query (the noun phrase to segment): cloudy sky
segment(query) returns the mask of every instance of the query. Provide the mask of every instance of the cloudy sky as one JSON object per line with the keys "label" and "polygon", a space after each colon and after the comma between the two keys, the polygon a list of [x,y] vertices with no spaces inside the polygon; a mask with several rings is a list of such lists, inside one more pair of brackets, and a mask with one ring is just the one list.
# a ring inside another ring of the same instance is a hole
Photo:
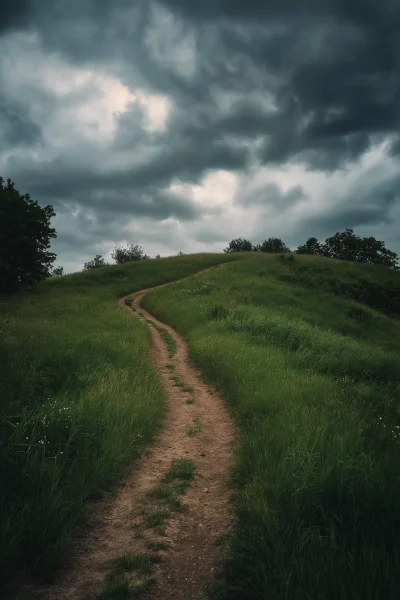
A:
{"label": "cloudy sky", "polygon": [[312,235],[322,239],[349,226],[359,235],[372,235],[385,241],[388,248],[400,252],[400,0],[99,0],[4,0],[0,20],[0,175],[14,179],[16,189],[43,204],[52,204],[57,214],[53,222],[59,235],[52,247],[67,272],[78,270],[98,252],[108,258],[115,245],[140,244],[149,255],[222,250],[234,237],[246,237],[256,244],[271,236],[282,238],[292,249]]}

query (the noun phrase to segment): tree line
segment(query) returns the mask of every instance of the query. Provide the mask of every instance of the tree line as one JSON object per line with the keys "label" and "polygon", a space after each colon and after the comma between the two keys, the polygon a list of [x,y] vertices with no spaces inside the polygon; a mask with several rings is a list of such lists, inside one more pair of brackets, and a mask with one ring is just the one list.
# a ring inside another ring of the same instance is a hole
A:
{"label": "tree line", "polygon": [[[377,240],[373,237],[358,237],[351,228],[346,228],[343,232],[339,232],[328,238],[324,242],[320,242],[314,237],[309,238],[306,242],[295,249],[293,253],[325,257],[360,263],[382,265],[394,270],[399,270],[398,261],[398,255],[394,252],[387,249],[384,242]],[[259,245],[253,245],[249,240],[242,238],[233,239],[224,250],[225,253],[238,252],[250,252],[287,253],[291,252],[290,248],[279,238],[269,238]]]}
{"label": "tree line", "polygon": [[[0,175],[0,292],[7,293],[14,292],[35,284],[48,277],[63,275],[63,266],[52,267],[57,255],[49,251],[51,240],[57,237],[55,229],[51,227],[51,219],[56,215],[51,205],[42,207],[27,194],[21,195],[14,187],[14,183],[9,177],[4,185],[4,180]],[[322,242],[313,236],[293,252],[300,254],[306,254],[362,263],[382,265],[391,269],[398,270],[398,255],[386,248],[384,242],[376,240],[374,237],[362,238],[355,235],[352,229],[347,229],[343,232],[336,234]],[[254,245],[247,239],[239,238],[232,240],[223,252],[252,252],[285,253],[292,251],[281,239],[270,237],[261,244]],[[116,264],[150,259],[141,246],[132,244],[125,247],[116,247],[111,255]],[[84,271],[109,265],[101,255],[97,255],[92,259],[84,264]],[[157,254],[156,259],[162,258]]]}

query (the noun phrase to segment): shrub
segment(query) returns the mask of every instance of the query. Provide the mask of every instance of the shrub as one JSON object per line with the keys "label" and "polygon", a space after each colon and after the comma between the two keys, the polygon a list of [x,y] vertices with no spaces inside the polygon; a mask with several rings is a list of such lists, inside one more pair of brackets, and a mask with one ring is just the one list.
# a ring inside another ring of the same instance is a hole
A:
{"label": "shrub", "polygon": [[117,264],[127,263],[150,258],[146,255],[145,255],[142,246],[132,244],[124,248],[120,247],[115,248],[112,254],[112,259],[116,261]]}

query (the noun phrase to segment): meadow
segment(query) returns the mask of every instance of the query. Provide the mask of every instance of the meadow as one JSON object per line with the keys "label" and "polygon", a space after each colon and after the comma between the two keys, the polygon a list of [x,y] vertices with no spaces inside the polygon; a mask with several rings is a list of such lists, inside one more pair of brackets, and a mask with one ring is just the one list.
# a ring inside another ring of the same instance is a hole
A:
{"label": "meadow", "polygon": [[200,368],[205,379],[223,394],[231,410],[239,432],[234,473],[232,506],[237,522],[235,531],[226,538],[228,558],[209,592],[212,599],[235,600],[300,600],[311,599],[369,600],[398,598],[400,583],[400,480],[398,468],[400,457],[399,363],[400,353],[400,274],[376,267],[307,256],[243,254],[243,260],[146,294],[142,305],[161,320],[175,327],[188,341],[191,361]]}
{"label": "meadow", "polygon": [[117,304],[116,299],[137,290],[173,281],[224,261],[237,260],[238,256],[222,256],[218,254],[198,254],[101,268],[47,280],[31,291],[13,296],[0,296],[0,399],[0,585],[2,598],[8,583],[16,573],[25,572],[41,580],[52,579],[60,565],[68,562],[69,543],[78,525],[83,523],[98,499],[113,492],[161,425],[165,408],[158,377],[151,367],[149,359],[151,340],[149,328]]}

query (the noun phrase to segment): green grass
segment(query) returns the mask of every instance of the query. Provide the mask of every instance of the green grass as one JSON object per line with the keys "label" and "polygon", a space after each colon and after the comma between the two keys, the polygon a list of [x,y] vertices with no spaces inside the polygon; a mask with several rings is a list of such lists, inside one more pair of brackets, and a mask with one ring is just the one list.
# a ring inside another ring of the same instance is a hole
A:
{"label": "green grass", "polygon": [[114,570],[110,572],[107,578],[105,591],[98,597],[98,600],[132,600],[142,598],[145,594],[151,590],[155,583],[155,578],[149,577],[143,583],[137,584],[131,584],[122,571]]}
{"label": "green grass", "polygon": [[188,434],[190,436],[194,436],[201,432],[201,425],[199,419],[197,416],[193,418],[192,421],[194,424],[190,429],[189,427]]}
{"label": "green grass", "polygon": [[175,375],[171,375],[170,378],[171,381],[173,381],[175,386],[178,387],[184,387],[185,384],[180,380],[179,376]]}
{"label": "green grass", "polygon": [[150,319],[145,319],[146,322],[151,325],[160,333],[164,340],[167,346],[169,358],[174,358],[176,351],[176,343],[173,337],[165,328],[158,325]]}
{"label": "green grass", "polygon": [[309,257],[282,258],[271,255],[254,255],[248,259],[147,294],[142,304],[158,318],[174,327],[188,339],[190,358],[201,369],[206,381],[225,396],[240,431],[233,482],[235,489],[233,504],[238,525],[229,545],[229,558],[213,588],[213,600],[273,599],[278,600],[330,599],[357,600],[394,599],[398,597],[400,548],[400,478],[397,470],[400,459],[400,368],[400,321],[385,314],[397,304],[386,296],[399,288],[400,275],[377,268]]}
{"label": "green grass", "polygon": [[[152,577],[153,571],[153,565],[161,561],[161,556],[154,553],[134,553],[130,552],[116,558],[113,566],[106,578],[106,586],[105,590],[98,598],[98,600],[123,600],[127,599],[140,598],[153,587],[156,578]],[[135,572],[137,580],[135,583],[125,574]]]}
{"label": "green grass", "polygon": [[168,471],[162,480],[166,483],[170,483],[176,480],[189,481],[193,480],[195,473],[196,469],[195,464],[191,459],[184,458],[180,459],[175,459],[172,463]]}
{"label": "green grass", "polygon": [[196,469],[195,464],[191,459],[182,458],[172,461],[171,466],[159,484],[148,492],[148,497],[156,502],[155,506],[145,508],[142,512],[144,526],[153,529],[157,534],[162,528],[162,535],[165,534],[165,527],[171,516],[171,511],[178,511],[181,507],[181,502],[178,495],[184,494],[194,477]]}
{"label": "green grass", "polygon": [[193,392],[193,387],[189,386],[185,386],[182,388],[182,392],[189,392],[189,393]]}
{"label": "green grass", "polygon": [[175,511],[179,510],[181,506],[181,503],[174,490],[168,485],[164,483],[162,483],[149,491],[148,495],[152,498],[158,500],[162,504],[167,506],[170,510]]}
{"label": "green grass", "polygon": [[148,326],[117,305],[116,299],[141,289],[173,281],[225,260],[239,258],[213,254],[203,254],[106,267],[48,280],[30,292],[12,297],[0,296],[0,319],[5,333],[0,338],[0,399],[0,586],[5,585],[18,569],[25,569],[40,578],[51,578],[66,555],[69,541],[76,527],[85,519],[90,503],[107,493],[123,478],[127,468],[153,438],[162,422],[164,403],[159,380],[149,364],[151,338]]}
{"label": "green grass", "polygon": [[138,571],[139,573],[148,574],[152,572],[152,568],[154,564],[161,561],[161,557],[154,553],[137,553],[129,552],[115,559],[115,566],[118,570],[131,572],[132,571]]}
{"label": "green grass", "polygon": [[183,458],[181,459],[177,459],[173,461],[170,468],[162,480],[166,484],[172,484],[174,492],[177,494],[184,494],[186,490],[195,476],[196,468],[195,464],[191,459]]}
{"label": "green grass", "polygon": [[155,528],[164,526],[171,516],[171,514],[168,510],[164,509],[158,509],[152,508],[150,509],[144,509],[142,514],[143,518],[144,526],[148,528]]}

